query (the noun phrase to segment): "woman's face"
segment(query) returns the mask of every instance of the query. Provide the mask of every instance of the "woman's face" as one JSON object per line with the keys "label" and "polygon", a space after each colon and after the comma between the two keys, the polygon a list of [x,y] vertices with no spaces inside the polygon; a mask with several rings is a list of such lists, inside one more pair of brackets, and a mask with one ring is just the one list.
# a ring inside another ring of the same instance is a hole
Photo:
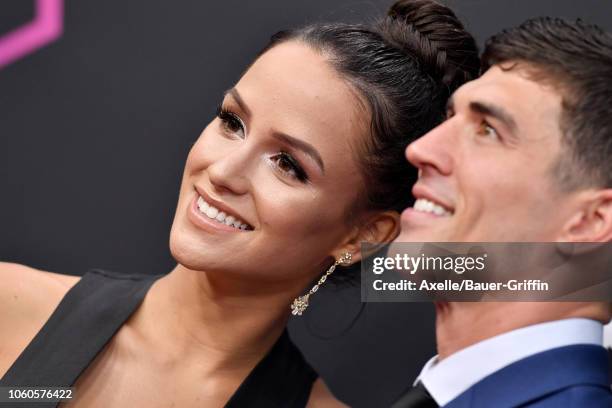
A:
{"label": "woman's face", "polygon": [[218,116],[206,127],[191,150],[185,166],[177,209],[171,233],[170,244],[173,255],[180,264],[191,269],[239,274],[240,278],[274,281],[295,280],[298,276],[310,281],[330,260],[329,256],[338,256],[341,246],[354,229],[346,221],[347,212],[356,200],[363,182],[353,153],[355,144],[365,134],[367,115],[360,107],[356,94],[321,55],[301,43],[291,41],[274,47],[258,59],[223,99]]}

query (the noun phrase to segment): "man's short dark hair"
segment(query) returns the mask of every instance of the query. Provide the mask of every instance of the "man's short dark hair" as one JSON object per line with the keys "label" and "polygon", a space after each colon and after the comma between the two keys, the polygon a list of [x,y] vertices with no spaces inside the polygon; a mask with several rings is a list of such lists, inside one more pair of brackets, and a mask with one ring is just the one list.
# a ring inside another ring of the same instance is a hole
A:
{"label": "man's short dark hair", "polygon": [[528,20],[517,27],[505,30],[489,39],[486,44],[482,59],[482,72],[494,65],[506,62],[516,62],[527,67],[531,79],[537,82],[545,82],[559,90],[563,99],[561,124],[563,152],[553,169],[567,191],[582,187],[612,188],[612,36],[595,25],[587,24],[581,21],[571,22],[558,18],[542,17]]}

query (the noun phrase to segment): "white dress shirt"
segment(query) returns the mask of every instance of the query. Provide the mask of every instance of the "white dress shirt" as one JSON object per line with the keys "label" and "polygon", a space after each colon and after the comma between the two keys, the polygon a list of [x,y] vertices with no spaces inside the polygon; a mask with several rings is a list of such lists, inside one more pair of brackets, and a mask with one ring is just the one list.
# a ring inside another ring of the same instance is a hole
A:
{"label": "white dress shirt", "polygon": [[436,356],[428,361],[415,381],[415,385],[421,381],[438,405],[444,406],[481,380],[504,367],[532,355],[555,348],[579,344],[603,345],[603,325],[596,321],[583,318],[572,318],[529,326],[498,335],[470,346],[455,353],[440,361]]}

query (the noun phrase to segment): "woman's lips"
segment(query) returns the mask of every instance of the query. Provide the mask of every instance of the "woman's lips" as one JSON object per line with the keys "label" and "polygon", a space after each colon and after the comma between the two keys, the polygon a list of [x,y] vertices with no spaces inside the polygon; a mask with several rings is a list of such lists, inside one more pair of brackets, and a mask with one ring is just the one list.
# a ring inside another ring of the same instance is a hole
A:
{"label": "woman's lips", "polygon": [[234,233],[249,232],[249,230],[243,230],[235,227],[229,226],[224,223],[214,220],[210,218],[199,210],[197,201],[200,196],[195,193],[187,212],[187,216],[191,223],[200,229],[210,232],[221,232]]}
{"label": "woman's lips", "polygon": [[[219,215],[222,215],[216,220],[231,226],[245,230],[252,230],[255,228],[247,222],[233,209],[231,207],[220,201],[212,198],[205,190],[195,185],[194,190],[198,196],[197,203],[199,210],[213,220]],[[226,216],[231,222],[224,220]]]}

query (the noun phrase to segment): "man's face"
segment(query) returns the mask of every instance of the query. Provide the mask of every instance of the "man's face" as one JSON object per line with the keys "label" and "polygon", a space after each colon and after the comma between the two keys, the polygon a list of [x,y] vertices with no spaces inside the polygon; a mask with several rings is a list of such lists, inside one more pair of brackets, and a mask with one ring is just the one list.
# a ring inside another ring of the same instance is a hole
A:
{"label": "man's face", "polygon": [[479,79],[466,84],[456,91],[449,104],[448,120],[407,147],[406,158],[419,169],[419,179],[413,188],[413,194],[417,200],[414,207],[406,209],[402,215],[402,231],[396,242],[511,241],[556,241],[569,214],[571,195],[560,191],[553,170],[561,151],[561,95],[550,86],[536,83],[527,74],[524,68],[519,65],[506,71],[495,65]]}

